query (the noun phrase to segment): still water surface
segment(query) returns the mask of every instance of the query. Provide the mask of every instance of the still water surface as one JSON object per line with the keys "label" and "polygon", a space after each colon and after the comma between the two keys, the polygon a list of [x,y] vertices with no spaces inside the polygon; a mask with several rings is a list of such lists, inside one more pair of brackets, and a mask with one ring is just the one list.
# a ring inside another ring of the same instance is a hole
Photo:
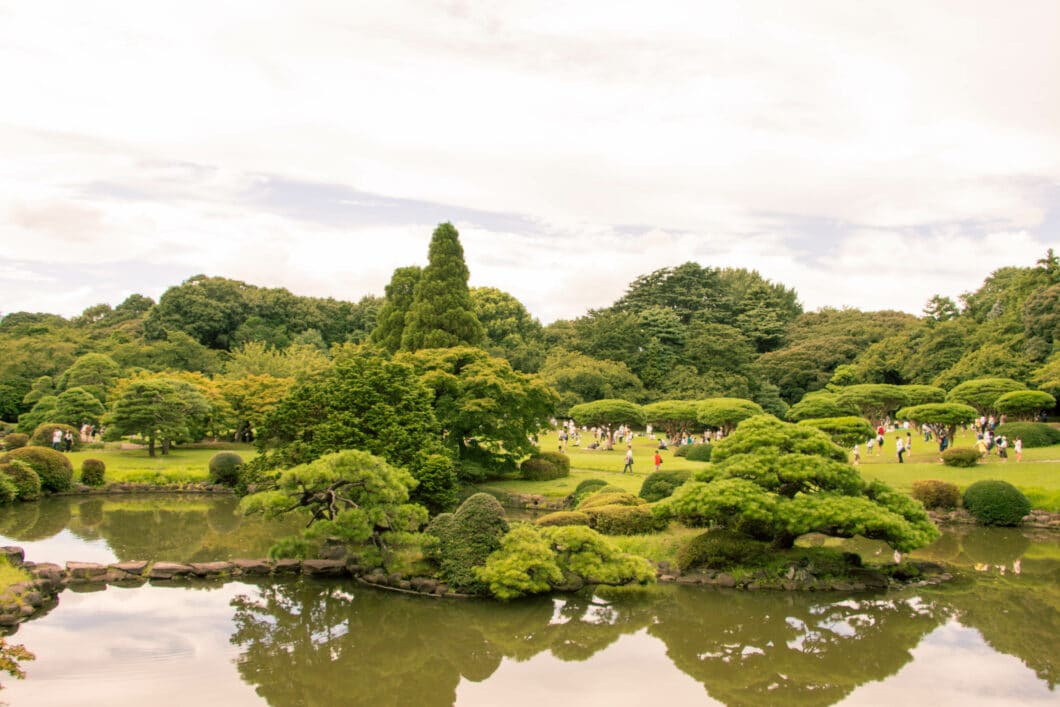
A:
{"label": "still water surface", "polygon": [[[443,601],[381,593],[344,582],[300,580],[65,592],[51,613],[22,625],[12,640],[37,653],[23,682],[6,677],[0,699],[12,705],[188,705],[571,705],[765,705],[894,704],[971,705],[1060,704],[1060,537],[998,530],[965,529],[948,533],[922,555],[959,565],[963,578],[941,589],[922,588],[877,595],[748,593],[673,586],[509,603]],[[278,529],[232,517],[231,499],[109,499],[86,509],[85,500],[53,499],[35,510],[7,509],[0,516],[1,543],[26,546],[28,559],[39,561],[138,559],[206,560],[260,555]]]}

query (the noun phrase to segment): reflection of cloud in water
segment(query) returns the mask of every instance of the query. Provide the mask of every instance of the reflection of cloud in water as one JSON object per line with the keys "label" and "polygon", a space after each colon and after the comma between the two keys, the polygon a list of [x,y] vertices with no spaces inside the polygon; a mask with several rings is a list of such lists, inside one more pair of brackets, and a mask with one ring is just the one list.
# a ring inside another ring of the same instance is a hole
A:
{"label": "reflection of cloud in water", "polygon": [[632,634],[623,636],[605,650],[582,662],[564,662],[545,652],[521,663],[506,658],[488,681],[474,683],[463,679],[456,689],[456,704],[461,707],[505,705],[511,707],[576,704],[580,707],[636,707],[663,702],[669,707],[715,705],[722,704],[706,696],[703,685],[676,669],[665,653],[665,646],[642,629]]}
{"label": "reflection of cloud in water", "polygon": [[177,588],[116,589],[84,594],[67,591],[61,595],[59,607],[45,617],[22,625],[15,640],[37,654],[37,660],[23,664],[28,676],[25,681],[5,680],[2,698],[12,704],[38,704],[53,707],[79,707],[93,703],[130,707],[200,704],[261,705],[261,699],[241,679],[233,663],[239,650],[229,644],[231,612],[228,606],[233,596],[249,590],[246,584],[234,582],[220,587],[195,591]]}
{"label": "reflection of cloud in water", "polygon": [[963,626],[955,620],[950,620],[924,638],[912,652],[913,660],[890,679],[864,685],[854,691],[843,704],[862,705],[899,704],[908,702],[913,695],[929,696],[933,707],[959,706],[964,707],[1007,707],[1014,704],[1033,705],[1057,705],[1057,695],[1049,690],[1018,658],[996,652],[986,644],[978,631]]}
{"label": "reflection of cloud in water", "polygon": [[33,541],[23,541],[0,536],[0,544],[18,546],[24,548],[26,560],[39,562],[54,562],[61,565],[68,561],[111,563],[118,560],[105,539],[87,540],[78,537],[69,530],[64,530],[50,538]]}

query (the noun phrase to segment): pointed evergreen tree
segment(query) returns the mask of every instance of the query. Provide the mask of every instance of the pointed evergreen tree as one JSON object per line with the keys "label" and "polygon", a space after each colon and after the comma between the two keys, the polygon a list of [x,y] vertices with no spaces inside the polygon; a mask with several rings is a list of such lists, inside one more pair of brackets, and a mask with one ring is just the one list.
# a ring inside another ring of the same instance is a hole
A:
{"label": "pointed evergreen tree", "polygon": [[397,352],[400,348],[408,314],[414,300],[415,288],[422,275],[422,269],[418,265],[396,268],[389,283],[385,289],[385,302],[378,313],[376,326],[371,335],[371,341],[380,345],[391,353]]}
{"label": "pointed evergreen tree", "polygon": [[401,343],[401,350],[414,351],[426,348],[446,348],[463,345],[480,346],[485,339],[484,330],[475,314],[467,283],[469,275],[456,229],[449,222],[439,225],[434,231],[429,249],[429,261],[415,288],[414,300],[406,318]]}

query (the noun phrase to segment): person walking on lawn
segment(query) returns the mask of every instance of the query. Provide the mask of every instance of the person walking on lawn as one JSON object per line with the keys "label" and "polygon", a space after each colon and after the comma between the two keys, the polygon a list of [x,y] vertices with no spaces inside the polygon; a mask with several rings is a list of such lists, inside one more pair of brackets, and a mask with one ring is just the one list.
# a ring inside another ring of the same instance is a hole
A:
{"label": "person walking on lawn", "polygon": [[633,472],[633,454],[631,444],[627,448],[625,459],[625,464],[622,471],[623,474],[627,472],[627,471],[632,474]]}

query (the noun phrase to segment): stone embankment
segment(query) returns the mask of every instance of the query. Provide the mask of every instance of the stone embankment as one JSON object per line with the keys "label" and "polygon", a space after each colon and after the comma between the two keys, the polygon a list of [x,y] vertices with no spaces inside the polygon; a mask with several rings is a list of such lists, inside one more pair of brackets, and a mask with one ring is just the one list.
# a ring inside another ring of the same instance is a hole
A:
{"label": "stone embankment", "polygon": [[658,581],[679,584],[703,585],[721,588],[753,591],[762,590],[777,591],[839,591],[843,592],[880,591],[893,587],[922,586],[936,585],[952,580],[953,576],[940,565],[930,562],[912,562],[911,567],[914,571],[909,575],[893,572],[889,575],[868,567],[850,569],[845,577],[839,579],[816,576],[812,567],[805,568],[792,566],[782,578],[776,578],[763,569],[747,576],[737,577],[722,571],[708,570],[682,572],[666,563],[661,563],[658,572]]}
{"label": "stone embankment", "polygon": [[[1020,527],[1025,528],[1037,529],[1042,528],[1056,530],[1060,530],[1060,513],[1053,513],[1042,510],[1032,510],[1028,515],[1024,517]],[[957,509],[950,511],[936,510],[928,511],[932,519],[936,524],[946,524],[973,525],[977,523],[976,519],[965,509]]]}
{"label": "stone embankment", "polygon": [[434,578],[422,577],[409,578],[399,574],[388,575],[377,569],[365,571],[354,558],[299,560],[238,559],[227,561],[192,563],[130,561],[105,564],[81,562],[67,562],[65,567],[52,563],[25,562],[22,547],[0,547],[0,556],[5,557],[10,565],[24,569],[30,576],[29,580],[11,585],[0,594],[0,626],[12,626],[55,604],[58,595],[66,589],[81,591],[103,590],[110,586],[133,587],[145,584],[204,581],[219,582],[268,578],[290,578],[298,576],[320,578],[347,578],[375,587],[437,597],[462,598],[466,596],[450,590],[447,584]]}

